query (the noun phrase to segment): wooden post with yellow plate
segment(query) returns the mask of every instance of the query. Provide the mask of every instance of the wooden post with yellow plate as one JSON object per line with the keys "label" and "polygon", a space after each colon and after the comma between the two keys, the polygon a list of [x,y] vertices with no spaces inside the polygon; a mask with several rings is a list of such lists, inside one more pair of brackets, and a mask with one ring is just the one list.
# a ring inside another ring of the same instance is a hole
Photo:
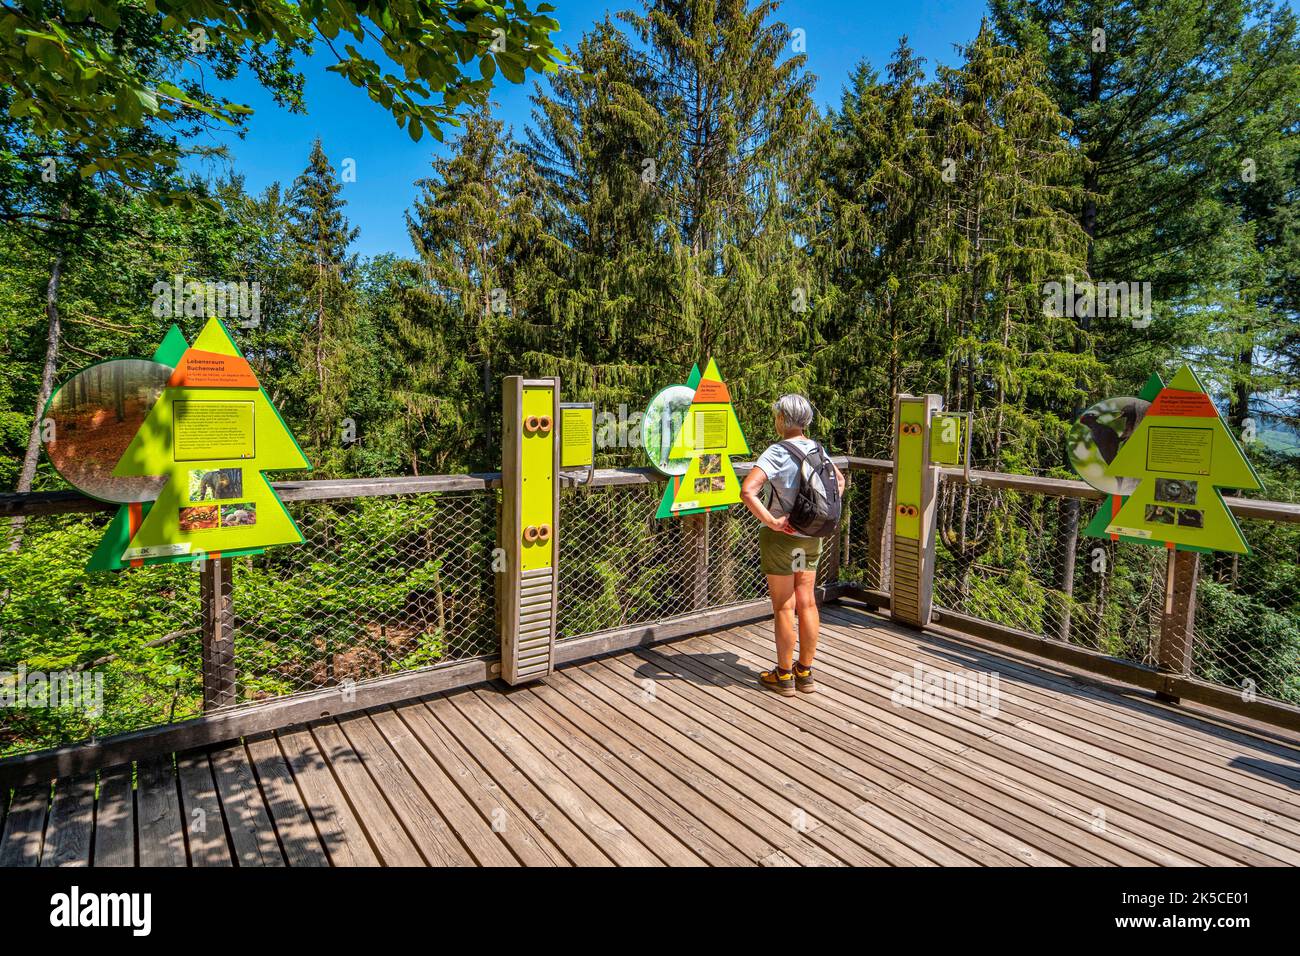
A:
{"label": "wooden post with yellow plate", "polygon": [[503,381],[502,505],[497,537],[504,559],[498,591],[498,627],[501,642],[501,678],[512,685],[545,677],[553,670],[557,617],[561,445],[558,437],[560,418],[560,378],[529,379],[508,375]]}
{"label": "wooden post with yellow plate", "polygon": [[932,417],[942,409],[942,397],[934,394],[919,396],[900,394],[896,400],[894,419],[893,525],[891,562],[891,616],[896,621],[922,628],[931,622],[935,552],[934,527],[937,486],[937,470],[931,458],[931,437]]}

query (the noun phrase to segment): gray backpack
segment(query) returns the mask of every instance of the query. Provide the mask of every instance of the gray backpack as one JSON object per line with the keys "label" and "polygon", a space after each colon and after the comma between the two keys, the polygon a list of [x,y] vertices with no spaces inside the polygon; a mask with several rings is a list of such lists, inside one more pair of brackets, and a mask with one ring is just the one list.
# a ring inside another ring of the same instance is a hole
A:
{"label": "gray backpack", "polygon": [[800,535],[807,537],[828,537],[834,533],[841,516],[842,504],[835,466],[819,442],[811,452],[805,452],[791,441],[783,441],[779,443],[799,464],[799,477],[793,506],[787,511],[791,528]]}

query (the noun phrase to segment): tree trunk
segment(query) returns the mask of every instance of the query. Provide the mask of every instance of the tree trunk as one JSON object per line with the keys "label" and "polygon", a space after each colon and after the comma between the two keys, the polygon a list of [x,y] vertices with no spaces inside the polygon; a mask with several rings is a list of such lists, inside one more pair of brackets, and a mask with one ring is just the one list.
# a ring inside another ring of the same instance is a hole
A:
{"label": "tree trunk", "polygon": [[[33,483],[41,444],[42,416],[53,390],[54,377],[56,372],[61,331],[61,325],[58,307],[58,296],[63,266],[63,253],[58,251],[55,255],[47,287],[46,304],[48,331],[46,354],[41,383],[38,393],[29,440],[15,491],[19,493],[29,492]],[[11,537],[8,548],[9,552],[17,552],[21,546],[25,516],[17,516],[11,519]],[[7,603],[10,593],[7,588],[0,596],[0,607]],[[0,646],[3,646],[3,633],[0,631]]]}
{"label": "tree trunk", "polygon": [[[1238,372],[1229,411],[1229,422],[1238,437],[1242,434],[1245,422],[1250,416],[1249,402],[1252,391],[1251,387],[1254,350],[1253,343],[1246,341],[1236,357]],[[1249,330],[1243,322],[1242,337],[1250,336]]]}
{"label": "tree trunk", "polygon": [[114,365],[112,380],[116,419],[118,423],[124,422],[126,417],[125,398],[125,380],[123,366],[119,363]]}
{"label": "tree trunk", "polygon": [[[36,400],[32,426],[21,470],[15,489],[17,493],[30,492],[33,483],[41,446],[43,413],[52,393],[58,360],[61,331],[58,297],[64,262],[63,252],[55,253],[47,286],[46,301],[46,313],[48,325],[47,345],[41,383]],[[17,551],[21,543],[21,533],[25,518],[20,516],[13,519],[13,534],[9,547],[9,551]]]}

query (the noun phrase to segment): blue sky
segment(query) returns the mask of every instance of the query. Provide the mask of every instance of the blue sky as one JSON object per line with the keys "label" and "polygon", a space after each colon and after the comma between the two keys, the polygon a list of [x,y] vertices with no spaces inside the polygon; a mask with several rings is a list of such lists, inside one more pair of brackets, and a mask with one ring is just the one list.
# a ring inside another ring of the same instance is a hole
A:
{"label": "blue sky", "polygon": [[[224,135],[207,140],[210,145],[225,145],[231,153],[231,167],[246,176],[248,191],[258,192],[277,179],[287,186],[304,167],[313,140],[319,136],[336,170],[345,158],[355,159],[357,181],[343,184],[348,216],[361,231],[354,250],[366,256],[387,252],[411,254],[403,217],[415,197],[414,181],[427,175],[435,151],[445,152],[456,131],[449,129],[446,143],[438,144],[427,137],[416,145],[389,114],[345,80],[324,70],[329,61],[321,56],[305,62],[307,115],[293,115],[277,107],[255,83],[241,78],[222,92],[255,108],[245,139]],[[789,26],[805,30],[809,69],[818,77],[817,100],[823,108],[835,104],[850,72],[861,58],[883,67],[903,33],[932,70],[935,62],[954,62],[953,45],[973,40],[985,9],[984,0],[907,0],[891,3],[802,0],[785,0],[777,13]],[[584,32],[607,13],[640,5],[638,0],[621,0],[612,5],[588,0],[549,0],[558,10],[552,14],[560,23],[559,44],[575,45]],[[528,123],[533,80],[517,86],[499,77],[493,96],[499,118],[520,133]],[[198,171],[217,172],[215,166],[197,165]]]}

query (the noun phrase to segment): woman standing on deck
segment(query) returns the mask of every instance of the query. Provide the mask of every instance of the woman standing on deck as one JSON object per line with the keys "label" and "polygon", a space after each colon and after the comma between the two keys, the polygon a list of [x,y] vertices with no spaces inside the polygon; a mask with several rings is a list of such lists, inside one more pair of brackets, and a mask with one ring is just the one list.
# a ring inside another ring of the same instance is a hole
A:
{"label": "woman standing on deck", "polygon": [[[760,533],[761,569],[766,577],[773,609],[777,660],[775,669],[761,673],[760,684],[785,696],[792,696],[798,691],[810,693],[815,689],[812,670],[820,623],[815,596],[815,579],[823,538],[802,536],[791,527],[789,515],[800,487],[800,473],[808,456],[830,459],[819,443],[805,435],[814,414],[811,404],[801,395],[787,394],[774,403],[775,429],[782,440],[766,448],[743,482],[741,494],[745,504],[764,526]],[[832,464],[840,495],[846,482],[840,469]],[[797,617],[798,655],[795,659]]]}

